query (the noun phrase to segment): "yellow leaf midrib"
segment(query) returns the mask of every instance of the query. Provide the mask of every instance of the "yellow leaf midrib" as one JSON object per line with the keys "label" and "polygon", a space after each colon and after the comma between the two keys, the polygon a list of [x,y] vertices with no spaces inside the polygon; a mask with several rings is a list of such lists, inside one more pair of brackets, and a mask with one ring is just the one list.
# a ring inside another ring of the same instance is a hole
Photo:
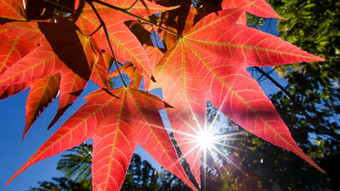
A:
{"label": "yellow leaf midrib", "polygon": [[[160,147],[161,146],[163,151],[171,162],[174,164],[175,164],[175,163],[170,156],[159,139],[157,135],[154,131],[152,127],[151,129],[151,126],[148,121],[146,115],[145,117],[143,113],[140,109],[139,106],[133,96],[131,92],[129,92],[134,90],[127,90],[131,98],[131,99],[135,105],[137,109],[143,118],[150,130],[153,134],[155,138],[156,138],[158,143],[160,143]],[[184,178],[186,176],[182,174],[181,170],[178,169],[177,165],[174,165],[174,166],[177,170]],[[142,96],[146,96],[144,95],[142,94]]]}
{"label": "yellow leaf midrib", "polygon": [[109,178],[111,173],[111,169],[112,163],[116,149],[116,144],[118,135],[118,131],[119,131],[122,119],[123,107],[124,104],[126,99],[126,93],[125,90],[123,96],[122,100],[121,107],[119,115],[118,122],[115,134],[114,141],[112,146],[111,155],[109,163],[108,172],[106,177],[104,190],[107,190],[107,186],[109,185]]}
{"label": "yellow leaf midrib", "polygon": [[[57,57],[56,53],[55,55],[54,53],[53,55],[35,64],[30,67],[26,67],[25,69],[20,71],[20,72],[15,73],[15,74],[10,76],[5,79],[2,79],[0,82],[1,83],[3,83],[18,76],[22,74],[24,74],[28,71],[33,69],[43,64],[43,65],[48,61]],[[51,75],[52,75],[56,73],[51,73]],[[39,50],[42,51],[46,51],[44,50]],[[45,52],[49,52],[51,51],[47,51]],[[30,81],[29,79],[28,81]],[[25,82],[27,82],[26,80]]]}
{"label": "yellow leaf midrib", "polygon": [[[34,109],[34,114],[38,113],[39,111],[39,106],[44,102],[43,99],[46,98],[45,92],[46,92],[48,88],[49,90],[49,85],[47,84],[50,84],[53,79],[52,80],[53,76],[50,77],[49,76],[46,83],[44,88],[43,86],[43,89],[40,96],[39,97],[39,104],[34,104],[37,106]],[[32,123],[33,119],[34,118],[32,118],[29,123],[30,124]],[[48,97],[47,98],[48,100]]]}
{"label": "yellow leaf midrib", "polygon": [[238,44],[224,43],[210,42],[197,40],[188,38],[185,38],[189,41],[194,42],[200,44],[216,46],[233,47],[244,49],[251,49],[259,51],[270,52],[278,54],[293,56],[300,57],[298,58],[316,59],[314,56],[304,56],[300,54],[297,54],[286,52],[270,49],[255,47],[257,46],[242,45]]}
{"label": "yellow leaf midrib", "polygon": [[0,66],[0,71],[4,68],[8,60],[12,53],[15,49],[16,46],[18,42],[20,37],[18,35],[17,37],[12,45],[12,46],[9,52],[8,52],[6,57],[3,62],[2,66]]}

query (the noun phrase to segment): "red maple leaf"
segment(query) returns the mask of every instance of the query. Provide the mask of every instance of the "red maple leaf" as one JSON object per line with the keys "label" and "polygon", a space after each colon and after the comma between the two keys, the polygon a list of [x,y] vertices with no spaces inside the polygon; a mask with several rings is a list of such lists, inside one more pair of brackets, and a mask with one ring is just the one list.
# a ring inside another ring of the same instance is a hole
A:
{"label": "red maple leaf", "polygon": [[164,56],[156,67],[154,74],[158,81],[149,88],[162,87],[164,98],[173,107],[166,110],[177,141],[182,151],[189,163],[194,173],[196,180],[200,182],[200,149],[188,135],[196,135],[200,128],[204,128],[206,112],[206,100],[210,101],[221,111],[242,127],[259,137],[273,144],[293,152],[318,169],[323,172],[321,168],[312,161],[296,144],[289,131],[272,104],[255,80],[251,77],[246,68],[250,66],[270,66],[307,61],[323,61],[322,58],[309,54],[275,36],[235,23],[244,10],[244,8],[226,10],[211,14],[200,21],[171,48]]}
{"label": "red maple leaf", "polygon": [[165,168],[180,178],[195,191],[196,189],[190,181],[179,161],[174,147],[164,126],[158,110],[164,109],[167,104],[159,98],[155,96],[145,92],[125,87],[116,89],[101,89],[94,92],[85,98],[89,100],[57,130],[37,151],[12,177],[8,182],[12,180],[19,174],[34,163],[78,145],[88,139],[93,138],[93,153],[92,168],[93,190],[119,190],[123,183],[125,175],[133,153],[137,145],[141,146],[156,160]]}

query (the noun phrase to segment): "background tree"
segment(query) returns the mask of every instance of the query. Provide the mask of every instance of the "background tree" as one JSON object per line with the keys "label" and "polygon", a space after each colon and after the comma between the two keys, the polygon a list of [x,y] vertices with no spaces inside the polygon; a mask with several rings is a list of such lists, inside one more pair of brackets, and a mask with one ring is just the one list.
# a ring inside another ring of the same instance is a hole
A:
{"label": "background tree", "polygon": [[[279,36],[284,39],[312,53],[320,55],[327,59],[322,64],[314,62],[275,67],[282,77],[287,80],[286,91],[280,91],[276,94],[272,96],[272,100],[281,115],[291,129],[292,134],[301,147],[311,156],[321,163],[321,166],[325,169],[334,189],[340,189],[340,184],[336,179],[336,175],[340,168],[338,161],[340,155],[339,151],[340,143],[340,109],[340,93],[339,84],[340,70],[337,69],[340,61],[340,51],[339,47],[340,41],[340,5],[338,1],[326,0],[317,1],[313,0],[306,1],[296,0],[289,1],[287,0],[276,1],[272,0],[270,2],[280,15],[288,19],[286,20],[280,20],[278,26]],[[291,92],[286,96],[287,92]]]}
{"label": "background tree", "polygon": [[[47,191],[51,190],[56,191],[81,191],[92,190],[91,166],[92,160],[92,144],[83,143],[82,144],[69,150],[67,154],[62,155],[60,160],[58,162],[57,169],[63,173],[64,177],[53,177],[52,182],[48,181],[44,181],[38,182],[39,187],[34,187],[30,189],[33,191]],[[121,190],[131,191],[144,190],[160,190],[161,185],[158,173],[152,166],[149,162],[145,160],[141,160],[141,158],[138,154],[134,154],[130,163],[124,183]]]}

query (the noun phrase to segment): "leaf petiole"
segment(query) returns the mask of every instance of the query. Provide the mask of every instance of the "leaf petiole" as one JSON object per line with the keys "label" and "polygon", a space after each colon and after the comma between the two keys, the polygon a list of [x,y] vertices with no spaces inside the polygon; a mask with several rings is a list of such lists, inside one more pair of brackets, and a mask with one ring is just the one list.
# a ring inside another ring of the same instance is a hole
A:
{"label": "leaf petiole", "polygon": [[[86,1],[91,7],[95,13],[101,24],[102,29],[103,28],[107,42],[110,48],[110,50],[114,60],[114,62],[118,71],[120,77],[125,87],[128,87],[125,81],[119,68],[117,59],[116,58],[110,41],[108,33],[105,22],[102,19],[96,9],[92,2],[92,0],[86,0]],[[97,27],[96,32],[98,29]]]}
{"label": "leaf petiole", "polygon": [[59,3],[48,0],[42,0],[48,3],[52,4],[59,7],[72,12],[75,12],[76,10],[70,8],[63,5]]}

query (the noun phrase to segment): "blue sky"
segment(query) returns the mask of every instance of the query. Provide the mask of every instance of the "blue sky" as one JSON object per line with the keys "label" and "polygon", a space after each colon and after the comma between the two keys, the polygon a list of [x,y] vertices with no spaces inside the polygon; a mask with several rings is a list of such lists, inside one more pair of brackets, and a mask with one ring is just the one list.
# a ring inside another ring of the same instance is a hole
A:
{"label": "blue sky", "polygon": [[[57,110],[58,102],[57,98],[42,114],[32,127],[23,141],[21,140],[22,134],[25,124],[25,107],[28,90],[22,92],[9,98],[0,101],[0,191],[12,191],[27,190],[33,186],[37,186],[37,182],[46,180],[50,181],[52,177],[59,177],[63,175],[55,169],[61,154],[46,159],[28,168],[8,185],[4,187],[3,186],[7,181],[35,152],[57,129],[57,128],[86,101],[82,98],[98,88],[97,86],[90,82],[84,91],[75,103],[49,131],[46,129]],[[277,20],[270,20],[270,22],[266,22],[263,29],[270,33],[277,35],[276,26]],[[139,147],[136,152],[141,155],[143,160],[148,160],[154,167],[158,168],[159,166],[143,149]],[[266,81],[260,84],[267,94],[275,93],[278,89]],[[281,78],[280,80],[274,72],[273,77],[282,82],[283,82]],[[164,121],[167,127],[169,127],[167,120],[164,117]],[[156,91],[155,94],[161,97],[160,91]],[[161,115],[165,116],[165,112],[163,110]],[[121,84],[117,83],[117,87]]]}

